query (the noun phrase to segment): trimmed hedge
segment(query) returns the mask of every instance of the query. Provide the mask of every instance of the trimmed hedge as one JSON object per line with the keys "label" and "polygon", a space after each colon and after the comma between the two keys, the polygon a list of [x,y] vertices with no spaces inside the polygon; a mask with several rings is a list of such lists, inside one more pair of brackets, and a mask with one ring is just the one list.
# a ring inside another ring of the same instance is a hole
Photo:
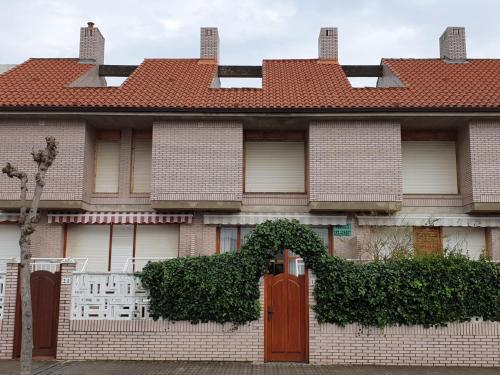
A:
{"label": "trimmed hedge", "polygon": [[322,241],[310,228],[295,221],[280,219],[258,225],[240,252],[198,257],[186,257],[160,262],[148,263],[139,275],[143,285],[150,292],[150,314],[155,320],[160,318],[176,321],[187,320],[194,323],[211,321],[222,323],[242,324],[258,319],[260,313],[259,298],[259,280],[266,272],[269,261],[277,256],[283,248],[289,249],[302,256],[306,265],[317,276],[313,293],[317,304],[313,307],[318,321],[343,325],[350,323],[381,327],[393,324],[411,325],[415,324],[438,325],[456,321],[464,321],[474,317],[482,317],[486,320],[500,321],[500,265],[485,261],[473,261],[458,255],[398,259],[362,264],[358,264],[336,257],[329,257]]}
{"label": "trimmed hedge", "polygon": [[473,317],[481,317],[486,320],[500,321],[500,265],[484,260],[474,261],[460,255],[430,256],[357,264],[335,257],[324,259],[318,269],[314,293],[317,304],[313,308],[319,321],[338,324],[343,326],[349,323],[359,323],[366,326],[376,326],[381,327],[394,324],[409,325],[421,324],[426,326],[439,325],[457,321],[466,321]]}

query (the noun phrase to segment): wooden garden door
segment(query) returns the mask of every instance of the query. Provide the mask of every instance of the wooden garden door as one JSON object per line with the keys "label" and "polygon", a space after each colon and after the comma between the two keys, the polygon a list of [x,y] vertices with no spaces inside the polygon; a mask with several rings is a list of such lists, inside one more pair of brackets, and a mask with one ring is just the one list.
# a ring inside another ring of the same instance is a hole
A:
{"label": "wooden garden door", "polygon": [[306,271],[300,258],[285,250],[282,259],[278,259],[271,265],[269,274],[265,275],[265,321],[264,325],[265,337],[265,361],[305,362],[308,360],[308,328]]}
{"label": "wooden garden door", "polygon": [[[36,271],[31,274],[31,286],[33,317],[33,357],[55,358],[56,354],[59,309],[60,289],[60,272],[53,273],[46,271]],[[18,292],[17,307],[15,345],[15,351],[14,355],[16,358],[20,356],[21,334],[21,305],[20,296]]]}

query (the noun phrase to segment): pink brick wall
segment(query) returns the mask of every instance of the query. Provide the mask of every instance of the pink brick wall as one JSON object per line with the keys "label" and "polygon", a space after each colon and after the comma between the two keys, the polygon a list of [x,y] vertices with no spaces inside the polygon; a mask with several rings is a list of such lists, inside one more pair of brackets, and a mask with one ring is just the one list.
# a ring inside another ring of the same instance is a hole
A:
{"label": "pink brick wall", "polygon": [[180,224],[179,241],[179,256],[186,256],[209,255],[215,253],[216,247],[216,226],[212,225],[203,225],[203,214],[194,213],[192,224]]}
{"label": "pink brick wall", "polygon": [[14,335],[16,308],[17,285],[18,279],[18,264],[8,264],[7,267],[6,277],[4,311],[4,317],[0,321],[0,359],[11,359],[13,355]]}
{"label": "pink brick wall", "polygon": [[487,232],[487,245],[488,243],[491,258],[493,261],[500,262],[500,228],[490,228]]}
{"label": "pink brick wall", "polygon": [[63,257],[64,243],[64,226],[60,224],[47,224],[47,216],[46,212],[42,212],[39,224],[36,229],[36,230],[32,236],[32,242],[31,249],[33,257],[42,258],[58,258]]}
{"label": "pink brick wall", "polygon": [[[34,179],[33,174],[36,170],[36,166],[32,159],[31,152],[33,148],[44,148],[46,136],[55,136],[59,144],[59,154],[54,164],[47,173],[47,180],[42,199],[47,200],[82,200],[83,194],[83,181],[84,177],[83,168],[84,162],[85,124],[80,121],[69,121],[1,120],[0,125],[0,137],[2,141],[2,147],[0,147],[0,163],[10,161],[21,170],[25,171],[29,174],[32,188]],[[0,174],[0,200],[19,200],[19,182]],[[34,189],[30,188],[31,194]]]}
{"label": "pink brick wall", "polygon": [[471,161],[472,193],[474,202],[488,203],[491,202],[500,203],[500,121],[474,121],[469,124],[470,149]]}
{"label": "pink brick wall", "polygon": [[[353,324],[342,327],[331,324],[319,324],[314,317],[312,309],[309,314],[309,359],[311,364],[317,365],[340,364],[427,366],[500,366],[500,322],[462,323],[451,323],[447,327],[431,328],[426,328],[419,326],[388,327],[384,329],[366,328]],[[312,293],[314,282],[314,276],[310,275],[309,302],[311,307],[315,302]]]}
{"label": "pink brick wall", "polygon": [[397,202],[402,200],[401,149],[401,141],[400,126],[398,122],[366,121],[326,121],[322,122],[311,122],[309,130],[309,162],[310,184],[310,201],[357,202],[363,201],[370,202]]}
{"label": "pink brick wall", "polygon": [[[192,360],[263,361],[263,313],[258,321],[239,327],[234,327],[230,324],[221,325],[213,323],[202,323],[194,325],[188,322],[172,323],[161,321],[70,321],[70,311],[71,285],[61,285],[61,293],[57,358],[78,360],[85,359],[113,359],[136,360],[140,359],[159,360]],[[70,277],[74,266],[64,265],[61,277]],[[263,296],[263,285],[261,285],[261,295]]]}
{"label": "pink brick wall", "polygon": [[158,122],[153,125],[153,163],[152,200],[199,200],[242,201],[243,146],[242,124],[235,122]]}

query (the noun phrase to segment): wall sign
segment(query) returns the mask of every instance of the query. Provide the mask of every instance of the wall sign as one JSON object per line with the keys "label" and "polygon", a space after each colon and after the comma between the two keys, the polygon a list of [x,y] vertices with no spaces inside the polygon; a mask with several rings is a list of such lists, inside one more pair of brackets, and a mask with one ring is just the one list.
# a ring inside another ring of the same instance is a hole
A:
{"label": "wall sign", "polygon": [[352,229],[351,224],[346,224],[348,225],[337,225],[333,226],[333,235],[339,237],[352,236]]}

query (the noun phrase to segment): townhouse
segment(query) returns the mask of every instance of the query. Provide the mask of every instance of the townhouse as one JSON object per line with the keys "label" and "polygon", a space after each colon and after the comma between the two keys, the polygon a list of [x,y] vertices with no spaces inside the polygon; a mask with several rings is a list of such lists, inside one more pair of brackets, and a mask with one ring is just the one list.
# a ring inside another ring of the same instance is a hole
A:
{"label": "townhouse", "polygon": [[[418,251],[433,252],[454,249],[476,259],[483,255],[500,262],[500,59],[467,59],[464,28],[448,27],[439,40],[439,57],[418,59],[382,59],[380,65],[342,65],[338,57],[337,28],[320,28],[317,59],[264,60],[261,66],[229,66],[219,64],[219,37],[217,28],[201,28],[199,59],[146,59],[138,66],[104,64],[104,36],[92,23],[81,29],[79,58],[31,59],[17,66],[0,66],[0,161],[8,161],[29,172],[35,171],[30,156],[31,147],[43,146],[45,135],[58,139],[60,153],[49,173],[41,204],[41,223],[33,239],[34,271],[41,272],[53,294],[40,296],[36,314],[47,306],[56,306],[52,323],[38,322],[40,331],[35,339],[35,354],[63,358],[117,358],[274,360],[264,353],[264,319],[234,332],[211,323],[194,327],[188,323],[151,322],[147,315],[147,300],[130,274],[151,260],[237,251],[255,225],[274,218],[292,218],[310,226],[320,235],[331,254],[355,260],[373,259],[373,238],[383,236],[389,240],[374,250],[384,252],[401,233]],[[320,327],[310,312],[304,339],[308,341],[299,358],[316,363],[392,363],[398,357],[402,364],[458,364],[499,365],[491,348],[499,345],[500,328],[495,323],[462,323],[442,331],[422,333],[413,327],[379,335],[370,348],[359,349],[362,342],[337,357],[339,342],[357,341],[355,328]],[[0,348],[2,357],[16,355],[16,284],[14,259],[19,257],[17,219],[19,188],[17,182],[0,175],[0,331],[6,339]],[[436,337],[445,337],[446,346],[427,359],[413,356],[413,349]],[[463,345],[464,324],[488,343],[479,355],[474,345]],[[409,345],[399,357],[380,356],[393,334],[392,346]],[[240,78],[261,80],[261,88],[226,87]],[[371,77],[377,81],[374,87],[354,87],[349,80],[354,77]],[[110,77],[126,77],[121,85],[106,85]],[[299,264],[289,271],[303,277],[305,271]],[[119,352],[123,343],[135,347],[126,352]],[[457,356],[443,355],[453,347]],[[188,343],[196,338],[197,349]]]}

